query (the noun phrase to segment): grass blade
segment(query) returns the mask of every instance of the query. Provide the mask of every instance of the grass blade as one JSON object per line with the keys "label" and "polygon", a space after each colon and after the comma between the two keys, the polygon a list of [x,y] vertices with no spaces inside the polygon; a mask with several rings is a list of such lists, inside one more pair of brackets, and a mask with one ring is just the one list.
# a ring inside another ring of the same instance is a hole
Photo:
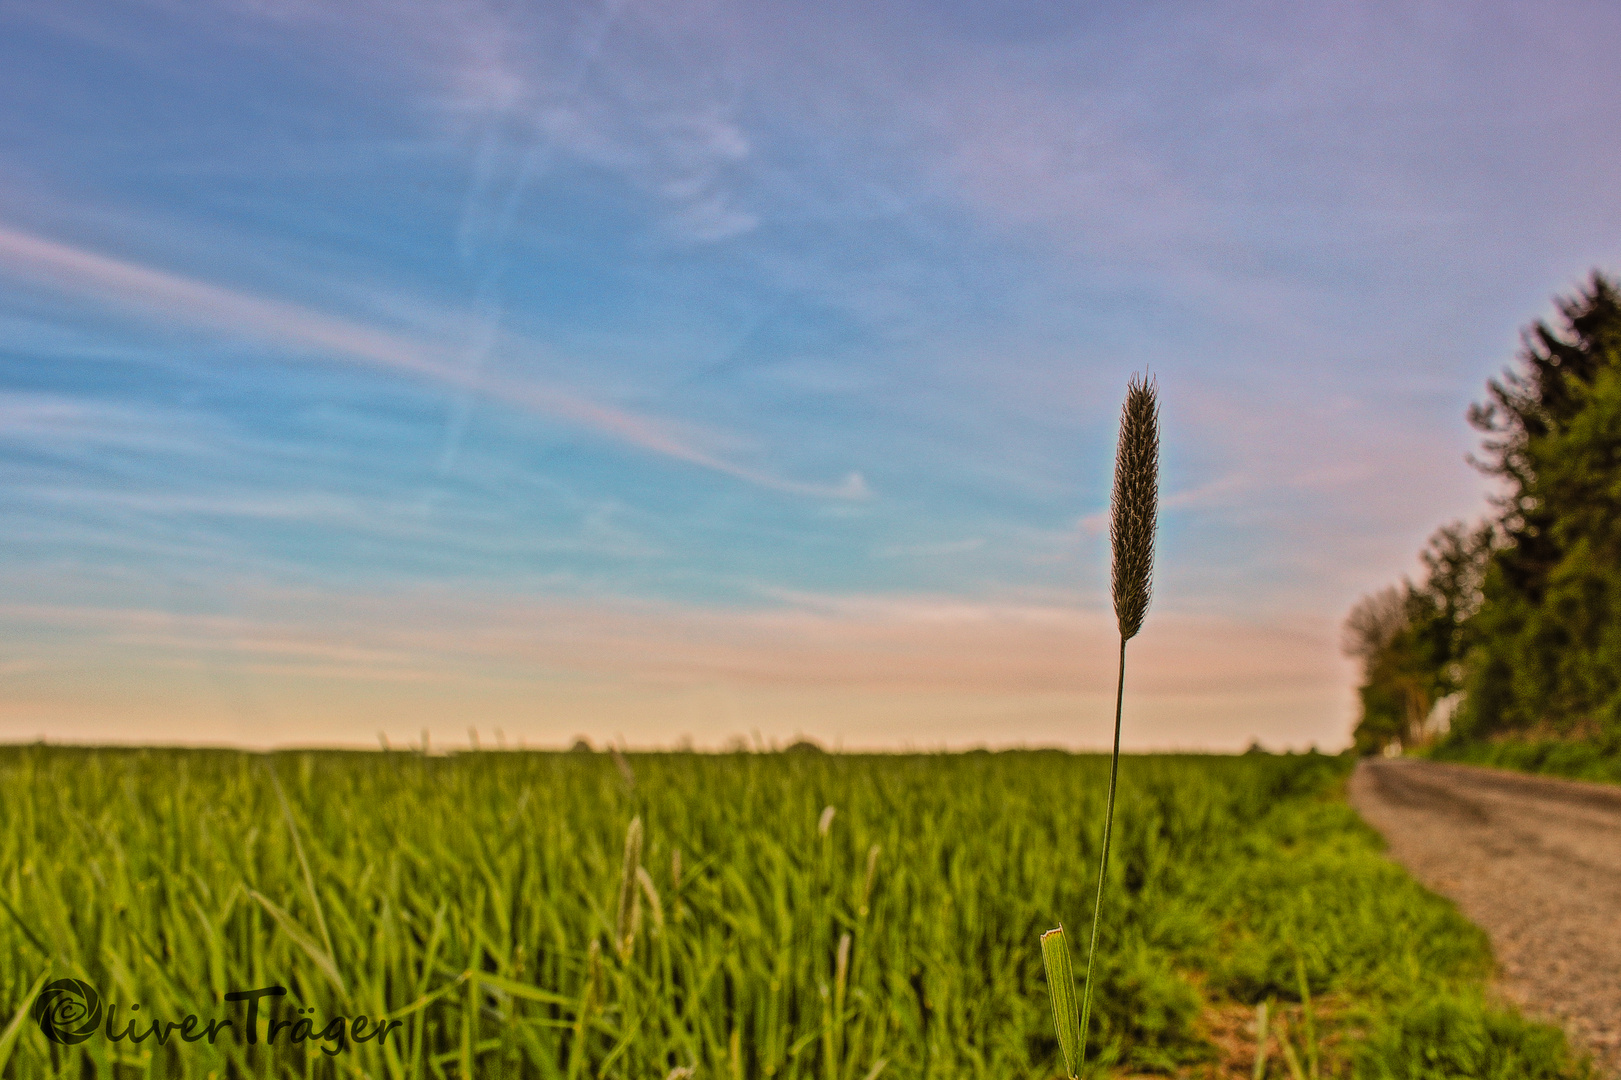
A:
{"label": "grass blade", "polygon": [[1264,1080],[1267,1071],[1269,1046],[1268,1037],[1268,1002],[1262,1002],[1257,1007],[1257,1019],[1256,1054],[1251,1080]]}
{"label": "grass blade", "polygon": [[10,916],[23,935],[48,959],[52,956],[51,951],[31,929],[11,904],[0,893],[0,904]]}
{"label": "grass blade", "polygon": [[1297,952],[1296,959],[1296,970],[1302,1004],[1302,1016],[1305,1029],[1305,1047],[1307,1058],[1307,1070],[1310,1080],[1318,1080],[1319,1072],[1319,1055],[1314,1011],[1309,984],[1303,959]]}
{"label": "grass blade", "polygon": [[47,968],[23,997],[17,1011],[0,1036],[0,1074],[3,1074],[7,1063],[27,1017],[31,1006],[50,974]]}
{"label": "grass blade", "polygon": [[313,874],[301,841],[296,821],[277,774],[272,767],[270,771],[270,778],[289,829],[291,839],[302,873],[305,886],[328,957],[336,957],[336,952],[327,925],[319,893],[314,881]]}
{"label": "grass blade", "polygon": [[338,991],[344,1000],[348,999],[347,988],[333,958],[322,950],[314,938],[305,931],[289,913],[255,890],[249,890],[249,895],[259,902],[300,949],[307,954]]}
{"label": "grass blade", "polygon": [[1063,927],[1042,934],[1041,947],[1054,1016],[1054,1021],[1065,1063],[1066,1076],[1076,1078],[1081,1062],[1081,1034],[1071,958]]}
{"label": "grass blade", "polygon": [[1283,1023],[1280,1016],[1279,1046],[1292,1080],[1308,1080],[1307,1075],[1301,1065],[1299,1057],[1293,1046],[1289,1026]]}

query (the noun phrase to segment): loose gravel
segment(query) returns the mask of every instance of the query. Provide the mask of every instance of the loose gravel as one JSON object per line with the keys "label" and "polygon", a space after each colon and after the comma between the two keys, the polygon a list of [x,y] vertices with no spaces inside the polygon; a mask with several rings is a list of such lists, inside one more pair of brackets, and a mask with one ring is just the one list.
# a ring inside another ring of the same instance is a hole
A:
{"label": "loose gravel", "polygon": [[1361,763],[1350,781],[1350,799],[1362,816],[1385,836],[1391,854],[1428,887],[1448,897],[1490,935],[1500,967],[1500,989],[1528,1013],[1563,1023],[1575,1042],[1591,1049],[1604,1075],[1621,1080],[1621,787],[1522,775],[1497,770],[1412,760],[1368,759]]}

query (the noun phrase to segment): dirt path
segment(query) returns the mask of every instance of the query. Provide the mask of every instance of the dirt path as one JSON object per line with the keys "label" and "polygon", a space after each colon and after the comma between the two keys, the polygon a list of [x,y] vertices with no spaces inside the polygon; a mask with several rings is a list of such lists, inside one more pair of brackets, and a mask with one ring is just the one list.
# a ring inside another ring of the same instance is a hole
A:
{"label": "dirt path", "polygon": [[1392,855],[1429,887],[1455,901],[1462,911],[1490,934],[1502,970],[1501,988],[1531,1013],[1563,1021],[1574,1037],[1592,1048],[1611,1077],[1621,1078],[1621,788],[1420,761],[1367,759],[1350,781],[1350,801],[1387,839]]}

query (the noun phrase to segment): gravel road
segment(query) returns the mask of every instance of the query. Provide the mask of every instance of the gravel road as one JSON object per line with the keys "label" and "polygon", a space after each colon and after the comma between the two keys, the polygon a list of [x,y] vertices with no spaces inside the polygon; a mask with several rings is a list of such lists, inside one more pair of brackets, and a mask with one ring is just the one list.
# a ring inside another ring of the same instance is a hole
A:
{"label": "gravel road", "polygon": [[1489,769],[1411,760],[1366,760],[1359,765],[1350,783],[1350,800],[1364,818],[1386,837],[1391,854],[1428,887],[1454,900],[1465,914],[1490,934],[1501,969],[1500,988],[1530,1013],[1563,1022],[1575,1040],[1590,1047],[1609,1076],[1621,1079],[1621,787],[1528,776]]}

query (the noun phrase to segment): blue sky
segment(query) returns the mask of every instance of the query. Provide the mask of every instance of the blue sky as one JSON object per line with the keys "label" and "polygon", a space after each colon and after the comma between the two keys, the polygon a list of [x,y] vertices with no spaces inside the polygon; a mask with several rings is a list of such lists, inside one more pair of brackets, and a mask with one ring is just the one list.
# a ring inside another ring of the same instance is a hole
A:
{"label": "blue sky", "polygon": [[1139,646],[1132,746],[1340,745],[1351,721],[1351,672],[1336,650],[1338,621],[1357,596],[1407,571],[1432,528],[1483,508],[1463,411],[1514,352],[1517,331],[1595,268],[1619,268],[1621,100],[1613,90],[1621,11],[1612,5],[1348,4],[512,4],[290,0],[15,0],[0,8],[0,498],[8,528],[0,574],[0,738],[346,743],[493,728],[541,744],[585,733],[645,745],[804,733],[849,745],[1098,744],[1107,725],[1106,503],[1116,411],[1130,373],[1152,371],[1164,394],[1166,504],[1156,605]]}

